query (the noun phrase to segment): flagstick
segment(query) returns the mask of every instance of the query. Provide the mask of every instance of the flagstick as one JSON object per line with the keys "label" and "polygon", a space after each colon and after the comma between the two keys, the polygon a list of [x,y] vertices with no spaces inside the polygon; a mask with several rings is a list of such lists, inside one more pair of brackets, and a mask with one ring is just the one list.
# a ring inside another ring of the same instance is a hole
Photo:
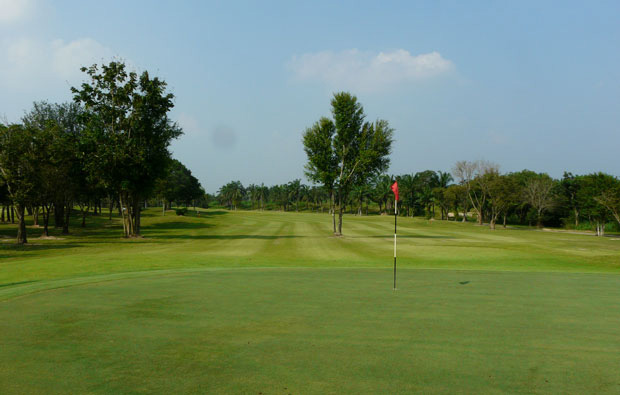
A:
{"label": "flagstick", "polygon": [[396,258],[397,228],[397,201],[395,198],[395,204],[394,213],[395,223],[394,244],[394,283],[393,287],[395,291],[396,289]]}

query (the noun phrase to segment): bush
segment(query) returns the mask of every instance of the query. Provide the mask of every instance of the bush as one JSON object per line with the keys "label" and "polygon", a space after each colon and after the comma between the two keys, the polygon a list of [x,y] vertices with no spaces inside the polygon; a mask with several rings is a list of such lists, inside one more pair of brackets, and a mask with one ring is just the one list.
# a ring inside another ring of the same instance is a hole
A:
{"label": "bush", "polygon": [[187,213],[187,209],[185,208],[178,208],[174,211],[176,211],[176,215],[179,216],[183,216]]}

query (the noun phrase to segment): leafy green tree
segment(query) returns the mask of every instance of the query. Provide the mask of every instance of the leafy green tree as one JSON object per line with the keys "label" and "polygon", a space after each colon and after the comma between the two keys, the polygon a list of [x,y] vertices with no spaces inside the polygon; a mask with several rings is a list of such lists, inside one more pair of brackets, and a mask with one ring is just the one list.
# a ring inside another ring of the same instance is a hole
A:
{"label": "leafy green tree", "polygon": [[613,211],[609,207],[615,201],[615,197],[611,200],[606,200],[615,194],[618,189],[618,181],[616,177],[600,172],[581,176],[580,186],[576,197],[581,208],[582,213],[590,219],[595,225],[595,229],[597,236],[604,236],[605,225],[610,219],[610,215]]}
{"label": "leafy green tree", "polygon": [[414,182],[418,197],[418,201],[426,213],[427,218],[431,218],[434,217],[434,200],[433,189],[440,185],[438,174],[434,171],[430,170],[426,170],[421,172],[416,173],[414,177]]}
{"label": "leafy green tree", "polygon": [[298,212],[299,210],[299,202],[302,197],[303,189],[300,179],[296,179],[288,183],[287,187],[288,193],[288,198],[293,202],[295,202],[295,211]]}
{"label": "leafy green tree", "polygon": [[[396,177],[399,184],[399,191],[401,203],[404,207],[404,212],[406,216],[413,216],[415,213],[415,207],[417,199],[417,194],[418,190],[416,180],[413,174],[406,174]],[[390,185],[388,183],[388,191],[392,191],[389,189]]]}
{"label": "leafy green tree", "polygon": [[579,189],[581,186],[581,177],[576,176],[569,172],[564,172],[563,178],[560,182],[562,193],[568,204],[573,212],[575,228],[579,226],[580,207],[577,197]]}
{"label": "leafy green tree", "polygon": [[595,197],[595,200],[609,211],[620,226],[620,181],[616,180],[609,180],[608,183],[609,183],[608,187],[603,190],[598,197]]}
{"label": "leafy green tree", "polygon": [[257,188],[257,198],[259,202],[259,204],[260,210],[264,210],[265,208],[266,203],[268,199],[269,193],[269,188],[264,185],[264,183],[260,183],[262,184]]}
{"label": "leafy green tree", "polygon": [[518,204],[520,189],[516,179],[509,175],[501,175],[497,172],[491,172],[481,176],[486,178],[485,182],[488,186],[488,202],[490,214],[489,217],[489,229],[495,230],[497,220],[501,214],[504,217],[503,226],[506,227],[506,219],[508,211],[515,205]]}
{"label": "leafy green tree", "polygon": [[202,198],[205,194],[204,190],[197,179],[193,176],[190,170],[178,160],[172,159],[169,163],[164,176],[159,178],[156,182],[155,187],[155,195],[163,201],[163,210],[164,214],[167,206],[171,205],[172,202],[183,203],[187,207],[190,203]]}
{"label": "leafy green tree", "polygon": [[115,192],[120,202],[125,237],[140,237],[140,215],[142,203],[152,190],[157,179],[164,173],[170,154],[168,148],[172,140],[183,134],[180,128],[168,118],[168,113],[173,107],[173,95],[166,92],[166,83],[158,78],[151,78],[146,70],[139,76],[134,72],[127,72],[124,62],[112,62],[107,65],[86,67],[81,69],[91,80],[81,85],[80,89],[72,88],[75,101],[84,104],[88,114],[86,135],[95,151],[87,160],[86,167],[91,177],[100,180],[106,188]]}
{"label": "leafy green tree", "polygon": [[7,126],[0,125],[0,175],[7,191],[8,195],[15,207],[18,220],[17,244],[27,244],[27,238],[25,221],[26,207],[36,202],[39,177],[39,173],[36,164],[36,153],[37,149],[34,130],[15,124]]}
{"label": "leafy green tree", "polygon": [[[364,184],[365,185],[357,185],[353,187],[352,194],[352,199],[357,206],[357,215],[361,216],[363,211],[363,205],[367,200],[370,196],[370,190],[369,186]],[[368,214],[368,206],[366,206],[366,214]]]}
{"label": "leafy green tree", "polygon": [[87,179],[84,170],[84,161],[91,153],[86,146],[82,145],[83,124],[80,119],[84,111],[77,103],[52,104],[44,101],[34,103],[32,109],[24,115],[22,119],[24,126],[32,130],[37,141],[36,159],[41,181],[38,191],[38,198],[36,204],[42,208],[44,224],[44,235],[48,237],[48,229],[50,210],[54,208],[56,226],[61,227],[63,234],[69,234],[69,217],[73,206],[76,201],[80,206],[99,192],[97,183]]}
{"label": "leafy green tree", "polygon": [[437,177],[438,187],[443,188],[447,188],[454,179],[452,175],[448,172],[438,171],[437,173]]}
{"label": "leafy green tree", "polygon": [[537,225],[539,228],[543,228],[543,214],[553,206],[555,201],[553,190],[555,185],[553,179],[546,174],[542,173],[536,177],[532,178],[527,181],[523,190],[524,200],[536,211]]}
{"label": "leafy green tree", "polygon": [[304,132],[303,137],[304,150],[309,160],[305,166],[305,174],[308,179],[312,181],[323,185],[330,196],[330,212],[332,215],[333,233],[337,232],[335,213],[335,198],[334,194],[336,181],[338,173],[338,165],[337,158],[333,151],[333,138],[336,130],[334,122],[326,117],[323,117]]}
{"label": "leafy green tree", "polygon": [[486,202],[488,197],[488,179],[482,176],[488,173],[498,172],[499,165],[486,161],[479,160],[474,162],[466,161],[458,161],[453,168],[452,172],[455,176],[461,185],[465,187],[471,204],[477,215],[478,224],[482,226],[484,219],[484,210],[486,206]]}
{"label": "leafy green tree", "polygon": [[236,210],[238,205],[240,204],[246,194],[245,189],[240,181],[233,181],[221,187],[218,193],[223,204],[228,206],[232,210]]}
{"label": "leafy green tree", "polygon": [[388,208],[387,206],[390,201],[392,196],[392,192],[390,188],[393,182],[393,177],[386,174],[381,174],[374,177],[371,182],[372,187],[371,198],[374,201],[379,205],[379,214],[385,214]]}
{"label": "leafy green tree", "polygon": [[[456,184],[447,187],[443,193],[443,198],[448,209],[449,210],[454,210],[454,218],[456,222],[459,217],[459,209],[462,209],[464,214],[462,220],[464,223],[466,220],[466,214],[468,210],[469,206],[469,198],[467,194],[464,186]],[[449,218],[449,212],[448,215]]]}
{"label": "leafy green tree", "polygon": [[352,186],[368,183],[373,176],[386,170],[389,164],[389,155],[391,151],[393,130],[385,120],[379,120],[373,123],[365,122],[365,117],[362,105],[358,102],[356,97],[346,92],[335,93],[331,102],[333,122],[326,118],[322,118],[314,127],[307,130],[304,134],[304,145],[308,158],[307,170],[311,179],[323,183],[327,188],[331,179],[336,187],[338,211],[338,224],[335,234],[341,236],[344,205],[348,199]]}

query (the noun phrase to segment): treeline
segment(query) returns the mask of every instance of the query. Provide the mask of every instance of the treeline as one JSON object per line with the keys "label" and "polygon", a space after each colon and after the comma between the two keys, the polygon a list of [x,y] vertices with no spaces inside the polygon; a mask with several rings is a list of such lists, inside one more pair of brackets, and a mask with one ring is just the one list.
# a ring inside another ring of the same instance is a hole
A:
{"label": "treeline", "polygon": [[319,186],[305,186],[298,180],[270,187],[251,185],[246,189],[238,180],[223,186],[218,193],[220,204],[235,208],[244,201],[249,202],[249,208],[277,208],[281,210],[299,210],[300,206],[317,211],[327,207],[333,218],[333,231],[335,235],[342,235],[342,216],[345,211],[368,214],[371,202],[379,213],[393,213],[394,199],[390,186],[397,180],[401,191],[397,211],[402,216],[424,215],[428,218],[448,219],[466,221],[469,215],[481,225],[487,223],[494,230],[497,222],[519,224],[575,227],[586,226],[595,230],[598,235],[603,235],[609,223],[620,224],[620,181],[614,176],[603,173],[576,175],[565,173],[562,179],[557,180],[544,173],[536,173],[528,170],[502,174],[498,165],[485,161],[458,161],[450,173],[430,170],[395,176],[383,174],[389,168],[393,131],[386,120],[366,122],[364,109],[355,96],[345,92],[338,92],[331,99],[331,118],[323,117],[303,132],[302,140],[307,158],[305,174],[308,179]]}
{"label": "treeline", "polygon": [[[377,214],[394,214],[394,196],[390,188],[394,181],[398,181],[400,193],[398,212],[400,216],[420,216],[441,220],[463,221],[474,220],[480,225],[487,224],[490,229],[495,229],[498,222],[505,226],[511,224],[591,229],[602,235],[610,224],[620,224],[620,182],[617,177],[603,173],[580,175],[565,173],[561,179],[554,179],[547,174],[525,170],[518,172],[500,173],[498,165],[484,161],[461,161],[456,163],[451,172],[427,170],[411,174],[392,176],[385,174],[372,177],[367,184],[354,186],[343,203],[344,212],[360,215]],[[251,184],[245,187],[238,181],[231,182],[221,187],[215,198],[220,205],[233,209],[240,207],[246,209],[291,211],[334,212],[329,190],[322,186],[305,185],[298,179],[285,184],[270,186]]]}
{"label": "treeline", "polygon": [[165,82],[144,72],[140,75],[126,71],[123,62],[112,62],[107,65],[82,68],[89,79],[78,88],[71,88],[75,98],[72,103],[56,104],[37,101],[18,124],[0,124],[0,202],[2,206],[1,221],[18,219],[17,243],[27,243],[25,216],[29,213],[33,215],[35,224],[42,223],[44,237],[49,235],[50,217],[65,235],[69,230],[69,216],[76,205],[81,210],[83,227],[86,214],[91,208],[95,214],[101,214],[103,206],[108,206],[110,215],[116,206],[123,220],[123,233],[125,237],[140,237],[140,213],[147,199],[156,197],[165,202],[187,202],[204,197],[204,192],[198,181],[184,165],[172,159],[168,148],[171,142],[182,134],[182,130],[167,115],[173,107],[173,95],[167,92]]}

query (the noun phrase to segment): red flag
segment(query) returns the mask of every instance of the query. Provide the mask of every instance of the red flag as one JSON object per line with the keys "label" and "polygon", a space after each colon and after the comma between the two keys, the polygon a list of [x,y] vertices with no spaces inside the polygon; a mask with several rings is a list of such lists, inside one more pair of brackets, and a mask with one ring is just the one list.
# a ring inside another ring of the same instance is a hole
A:
{"label": "red flag", "polygon": [[393,185],[392,184],[391,189],[395,195],[395,198],[398,202],[399,198],[399,195],[398,184],[396,180]]}

